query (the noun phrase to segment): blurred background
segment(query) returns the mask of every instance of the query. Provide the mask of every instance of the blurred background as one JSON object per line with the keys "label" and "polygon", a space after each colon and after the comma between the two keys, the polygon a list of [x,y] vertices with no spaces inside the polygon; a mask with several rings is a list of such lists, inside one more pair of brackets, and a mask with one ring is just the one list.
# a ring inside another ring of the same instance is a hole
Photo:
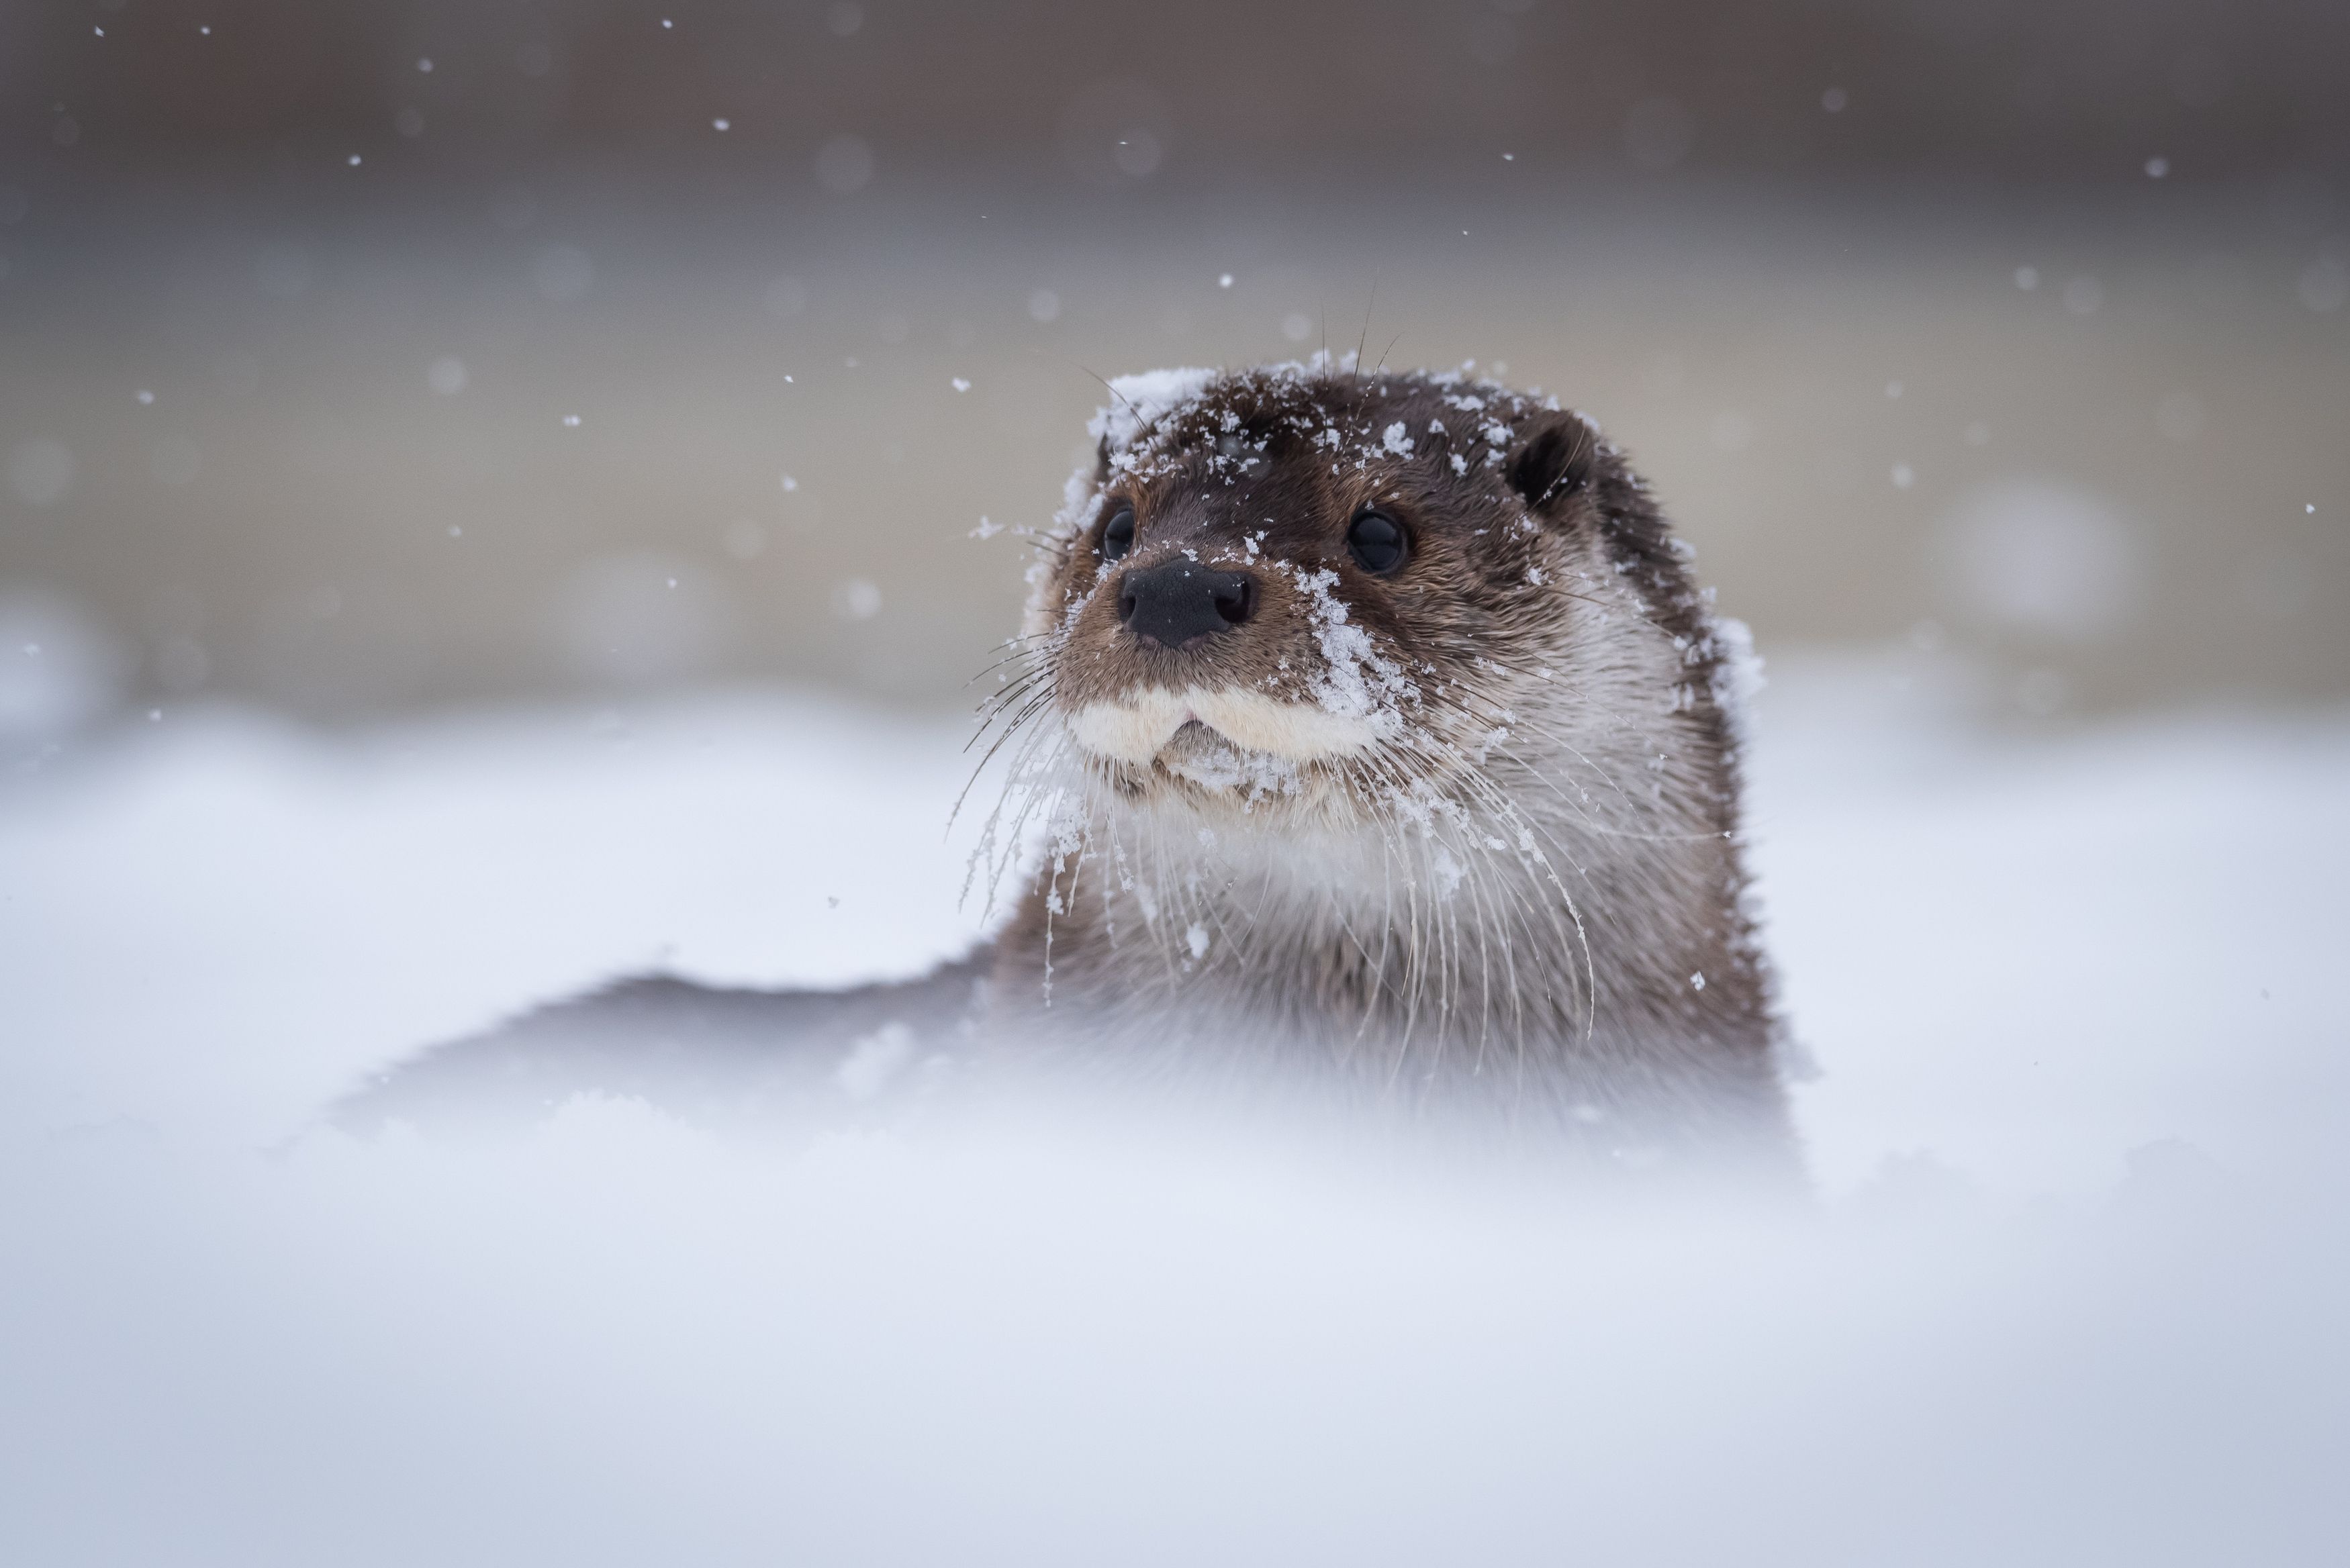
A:
{"label": "blurred background", "polygon": [[[903,0],[0,0],[0,1561],[45,1563],[1648,1562],[2297,1563],[2340,1560],[2350,1085],[2341,969],[2350,721],[2350,5],[2319,0],[1378,0],[1140,5]],[[969,946],[994,917],[966,875],[969,680],[1015,624],[1029,529],[1050,518],[1108,375],[1299,357],[1324,347],[1550,389],[1627,445],[1772,667],[1746,800],[1785,1015],[1818,1072],[1792,1093],[1824,1225],[1787,1237],[1642,1210],[1612,1242],[1542,1188],[1019,1119],[972,1141],[845,1120],[813,1144],[722,1137],[629,1102],[581,1098],[511,1147],[339,1134],[319,1109],[419,1047],[621,973],[802,986],[914,973]]]}
{"label": "blurred background", "polygon": [[1478,366],[1586,409],[1631,450],[1767,654],[1822,645],[1957,655],[1983,713],[2035,725],[2147,705],[2324,702],[2350,692],[2350,10],[2278,0],[1807,0],[1774,6],[1460,0],[1287,6],[670,0],[0,0],[0,737],[21,760],[113,717],[223,700],[329,723],[488,701],[588,699],[749,680],[816,686],[923,709],[951,705],[1016,616],[1026,527],[1048,519],[1106,376],[1161,364],[1237,364],[1357,346],[1395,366]]}

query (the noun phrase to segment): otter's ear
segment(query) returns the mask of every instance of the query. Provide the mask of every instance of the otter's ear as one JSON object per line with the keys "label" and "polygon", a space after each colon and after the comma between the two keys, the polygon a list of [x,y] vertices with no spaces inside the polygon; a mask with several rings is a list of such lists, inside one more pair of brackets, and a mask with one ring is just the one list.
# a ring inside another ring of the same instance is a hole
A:
{"label": "otter's ear", "polygon": [[1596,434],[1583,420],[1570,412],[1546,413],[1509,459],[1505,473],[1510,483],[1535,511],[1540,511],[1571,495],[1587,481],[1597,451]]}

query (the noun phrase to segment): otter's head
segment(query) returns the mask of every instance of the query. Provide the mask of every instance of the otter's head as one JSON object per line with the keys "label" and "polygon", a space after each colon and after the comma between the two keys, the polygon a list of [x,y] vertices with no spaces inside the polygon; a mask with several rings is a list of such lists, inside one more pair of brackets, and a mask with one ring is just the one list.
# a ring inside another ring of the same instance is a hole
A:
{"label": "otter's head", "polygon": [[1093,426],[1098,462],[1077,474],[1031,584],[1024,703],[1114,803],[1269,826],[1350,824],[1469,805],[1492,789],[1494,753],[1544,730],[1543,751],[1576,748],[1563,729],[1667,715],[1705,621],[1641,486],[1586,421],[1546,400],[1461,376],[1360,373],[1320,362],[1238,372],[1162,372],[1123,379]]}

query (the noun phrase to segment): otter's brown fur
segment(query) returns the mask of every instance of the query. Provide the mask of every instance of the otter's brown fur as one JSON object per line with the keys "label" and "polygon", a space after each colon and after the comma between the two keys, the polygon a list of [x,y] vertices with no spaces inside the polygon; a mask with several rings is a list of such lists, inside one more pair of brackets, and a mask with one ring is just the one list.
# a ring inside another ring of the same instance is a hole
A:
{"label": "otter's brown fur", "polygon": [[[1360,374],[1316,365],[1128,383],[1097,426],[1101,461],[1070,497],[1031,597],[1027,660],[1011,688],[1030,742],[1011,798],[1047,826],[1037,882],[999,940],[987,994],[992,1033],[1128,1066],[1221,1076],[1268,1057],[1351,1096],[1401,1106],[1491,1106],[1624,1150],[1787,1140],[1766,972],[1746,905],[1729,648],[1647,487],[1587,421],[1548,401],[1457,376]],[[1359,726],[1356,749],[1301,756],[1232,746],[1200,723],[1180,724],[1156,755],[1107,754],[1070,741],[1070,717],[1169,691],[1258,692],[1324,726],[1331,712]],[[1153,645],[1121,629],[1118,582],[1178,557],[1253,578],[1257,607],[1244,624],[1180,649]],[[1349,557],[1347,529],[1367,508],[1400,522],[1411,545],[1400,569],[1375,575]],[[1103,524],[1124,509],[1135,517],[1131,553],[1106,558]]]}

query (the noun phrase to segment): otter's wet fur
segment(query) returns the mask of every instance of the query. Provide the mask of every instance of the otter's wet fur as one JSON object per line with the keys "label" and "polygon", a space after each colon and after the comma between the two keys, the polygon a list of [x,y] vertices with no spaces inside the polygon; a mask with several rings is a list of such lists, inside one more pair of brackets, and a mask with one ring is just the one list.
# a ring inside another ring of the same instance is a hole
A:
{"label": "otter's wet fur", "polygon": [[[895,1020],[929,1053],[1185,1096],[1277,1086],[1326,1106],[1488,1127],[1511,1139],[1558,1140],[1627,1161],[1712,1150],[1794,1167],[1771,1002],[1739,841],[1738,708],[1743,631],[1715,618],[1649,489],[1592,422],[1555,401],[1461,374],[1380,373],[1318,358],[1310,364],[1125,378],[1092,426],[1097,461],[1075,476],[1031,574],[1031,600],[990,713],[1010,779],[982,849],[983,880],[1024,865],[1020,898],[983,951],[922,981],[837,993],[714,993],[670,981],[632,981],[429,1054],[353,1098],[346,1110],[369,1122],[484,1096],[532,1106],[606,1083],[618,1059],[637,1093],[662,1052],[686,1059],[689,1096],[712,1104],[821,1085],[852,1044]],[[1171,645],[1139,634],[1135,595],[1164,566],[1216,582],[1223,623]],[[1349,532],[1368,513],[1402,535],[1400,562],[1357,554]]]}

